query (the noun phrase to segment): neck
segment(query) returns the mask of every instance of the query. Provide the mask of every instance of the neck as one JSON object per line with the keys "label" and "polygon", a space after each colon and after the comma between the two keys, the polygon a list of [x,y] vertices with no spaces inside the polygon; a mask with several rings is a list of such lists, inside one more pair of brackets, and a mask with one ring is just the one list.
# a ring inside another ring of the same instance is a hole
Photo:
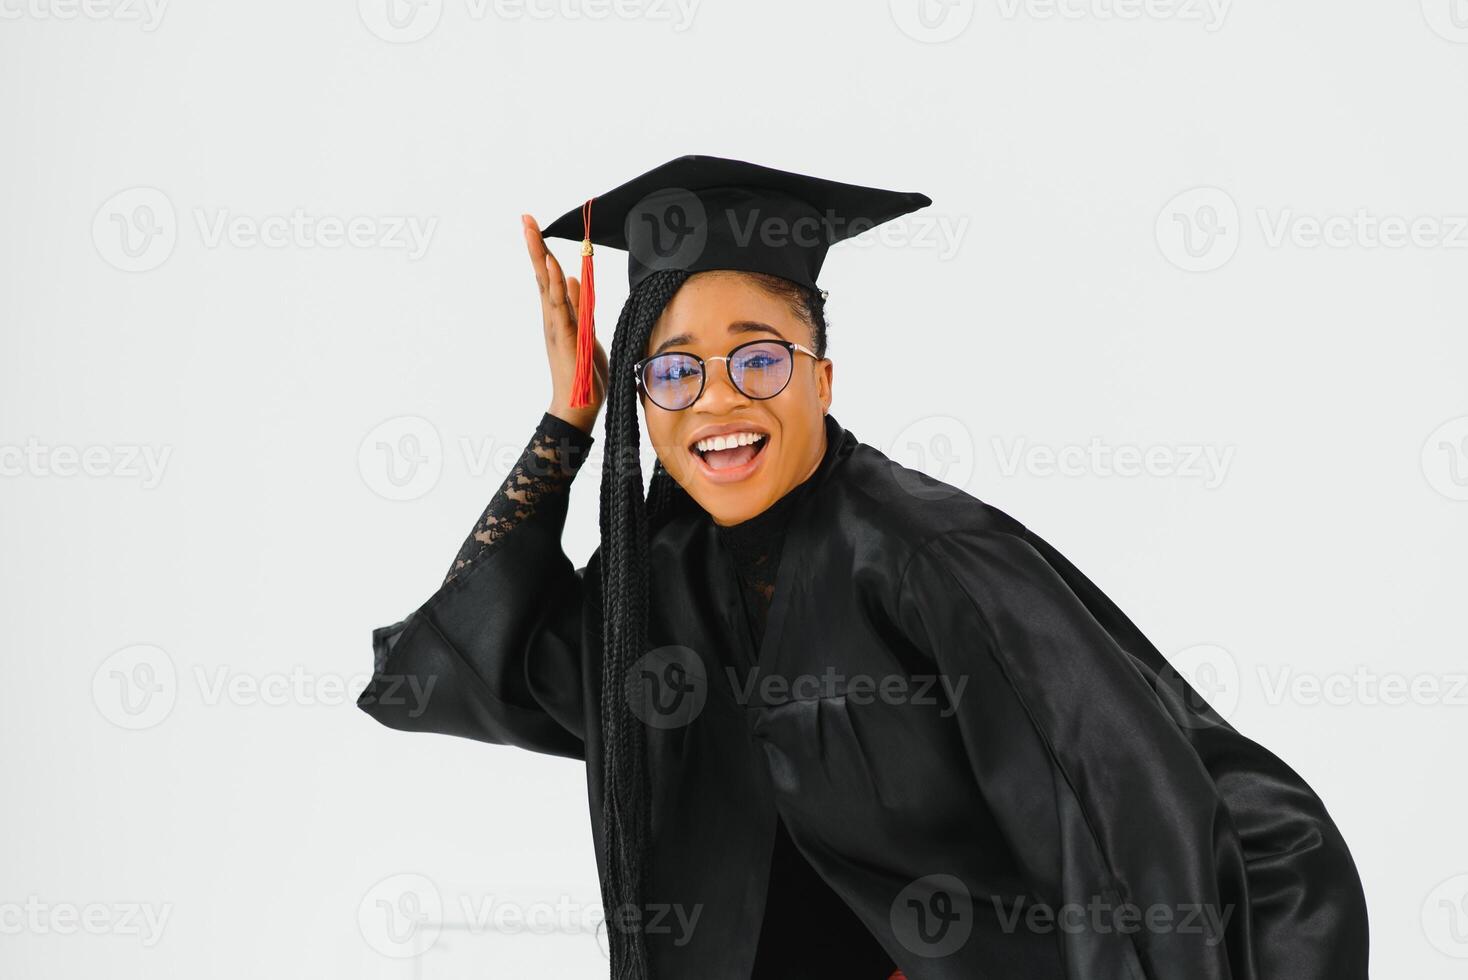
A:
{"label": "neck", "polygon": [[821,436],[819,445],[812,461],[805,473],[795,484],[798,485],[808,480],[817,472],[827,453],[828,447],[828,435],[823,421],[821,427]]}

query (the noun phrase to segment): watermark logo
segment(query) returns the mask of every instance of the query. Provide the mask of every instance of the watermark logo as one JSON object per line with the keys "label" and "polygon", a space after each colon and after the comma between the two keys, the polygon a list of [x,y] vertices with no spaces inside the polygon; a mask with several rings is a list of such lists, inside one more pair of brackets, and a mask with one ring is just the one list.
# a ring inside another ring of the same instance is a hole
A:
{"label": "watermark logo", "polygon": [[384,421],[368,433],[359,446],[358,459],[359,471],[365,484],[380,497],[392,501],[409,501],[423,497],[436,486],[442,473],[444,458],[443,445],[437,428],[428,420],[418,416],[400,416]]}
{"label": "watermark logo", "polygon": [[625,692],[631,712],[650,727],[658,729],[675,729],[691,724],[701,713],[707,701],[709,686],[705,665],[696,651],[686,646],[670,645],[653,649],[632,664],[625,679]]}
{"label": "watermark logo", "polygon": [[192,207],[185,212],[193,221],[182,220],[168,195],[153,187],[134,187],[115,194],[100,206],[93,218],[92,238],[99,255],[111,266],[126,272],[146,272],[158,268],[174,253],[183,226],[191,225],[204,249],[374,250],[403,253],[411,263],[423,259],[431,245],[440,220],[435,216],[396,214],[355,214],[350,216],[315,213],[299,206],[286,213],[246,214],[224,207]]}
{"label": "watermark logo", "polygon": [[1242,687],[1240,669],[1236,658],[1225,648],[1216,644],[1204,643],[1191,646],[1170,655],[1158,676],[1160,687],[1159,694],[1178,725],[1183,728],[1200,729],[1215,727],[1232,717],[1238,706]]}
{"label": "watermark logo", "polygon": [[1468,0],[1421,0],[1423,15],[1430,29],[1444,39],[1456,43],[1468,43]]}
{"label": "watermark logo", "polygon": [[621,905],[608,912],[599,901],[586,902],[565,894],[549,899],[524,899],[496,895],[464,894],[444,896],[432,880],[420,874],[401,873],[375,883],[358,904],[358,924],[365,941],[381,955],[395,959],[417,958],[433,951],[444,931],[472,936],[499,935],[530,936],[590,936],[607,958],[609,930],[663,937],[676,948],[690,944],[704,907],[660,902]]}
{"label": "watermark logo", "polygon": [[[368,489],[391,501],[423,498],[434,489],[447,467],[476,480],[492,478],[501,483],[511,472],[532,476],[583,474],[578,478],[595,484],[608,461],[599,443],[584,453],[570,438],[553,439],[537,435],[531,448],[526,446],[524,431],[517,431],[511,440],[482,434],[441,436],[434,422],[417,416],[399,416],[380,423],[359,444],[359,471]],[[624,466],[636,461],[646,475],[658,460],[657,447],[641,441],[636,452],[625,456]],[[4,447],[0,445],[0,467],[5,463]]]}
{"label": "watermark logo", "polygon": [[890,0],[889,5],[893,21],[904,34],[918,42],[934,44],[951,41],[963,34],[973,21],[976,5],[975,0]]}
{"label": "watermark logo", "polygon": [[1424,903],[1421,914],[1424,932],[1430,944],[1441,953],[1454,959],[1468,959],[1468,874],[1460,874],[1446,880],[1433,889]]}
{"label": "watermark logo", "polygon": [[700,198],[689,190],[674,187],[658,190],[642,198],[630,209],[624,222],[624,229],[630,260],[648,271],[688,268],[702,255],[708,241],[708,215]]}
{"label": "watermark logo", "polygon": [[426,953],[438,940],[443,924],[443,902],[436,885],[424,875],[405,873],[391,876],[378,882],[363,897],[358,906],[358,924],[362,935],[370,947],[383,956],[391,958],[412,958]]}
{"label": "watermark logo", "polygon": [[412,43],[424,39],[439,25],[443,11],[443,0],[358,0],[358,12],[360,18],[369,31],[383,41],[396,44]]}
{"label": "watermark logo", "polygon": [[974,927],[974,912],[971,894],[961,879],[949,874],[934,874],[920,878],[906,886],[897,896],[890,907],[890,924],[895,937],[909,951],[926,958],[935,958],[950,955],[959,949],[968,941]]}
{"label": "watermark logo", "polygon": [[1468,502],[1468,415],[1445,422],[1430,434],[1422,446],[1421,463],[1424,474],[1430,486],[1438,493],[1451,500]]}
{"label": "watermark logo", "polygon": [[[1225,483],[1236,454],[1236,446],[1199,443],[1153,444],[1113,444],[1095,435],[1085,443],[1043,444],[1020,438],[1007,439],[994,435],[986,447],[993,457],[984,464],[1000,477],[1139,478],[1195,480],[1211,491]],[[910,423],[883,448],[884,453],[902,466],[892,472],[905,491],[917,497],[940,499],[958,492],[970,484],[980,459],[972,430],[960,419],[950,416],[928,416]]]}
{"label": "watermark logo", "polygon": [[902,465],[892,473],[904,491],[921,499],[943,499],[960,492],[972,480],[976,462],[976,450],[972,432],[962,420],[952,416],[936,415],[921,418],[904,427],[893,439],[885,450],[885,455]]}
{"label": "watermark logo", "polygon": [[125,272],[145,272],[158,268],[170,257],[177,243],[178,231],[177,217],[172,202],[162,191],[151,187],[134,187],[119,192],[102,204],[94,215],[92,230],[93,242],[100,256],[111,266]]}
{"label": "watermark logo", "polygon": [[105,719],[122,728],[135,731],[151,728],[163,722],[173,710],[177,699],[179,684],[175,667],[167,652],[153,645],[135,645],[118,650],[105,659],[94,674],[92,685],[93,702]]}
{"label": "watermark logo", "polygon": [[1239,211],[1235,201],[1228,193],[1217,187],[1204,186],[1187,190],[1173,197],[1159,212],[1155,225],[1155,237],[1162,255],[1177,268],[1191,272],[1207,272],[1220,268],[1232,259],[1239,246],[1241,229]]}
{"label": "watermark logo", "polygon": [[[1404,249],[1451,251],[1468,249],[1468,214],[1383,214],[1365,206],[1320,213],[1303,212],[1291,207],[1255,207],[1253,214],[1263,246],[1270,249],[1394,251]],[[1192,272],[1211,272],[1230,261],[1240,246],[1244,229],[1237,204],[1227,192],[1213,186],[1188,190],[1174,197],[1159,213],[1154,233],[1163,256],[1176,267]]]}
{"label": "watermark logo", "polygon": [[315,673],[300,665],[283,670],[245,673],[226,665],[197,665],[180,672],[167,652],[153,645],[134,645],[113,653],[97,668],[92,681],[93,702],[105,719],[129,731],[158,727],[170,717],[181,698],[206,708],[233,707],[243,709],[300,708],[340,708],[358,701],[397,709],[409,719],[421,717],[428,709],[439,679],[438,675],[353,674]]}

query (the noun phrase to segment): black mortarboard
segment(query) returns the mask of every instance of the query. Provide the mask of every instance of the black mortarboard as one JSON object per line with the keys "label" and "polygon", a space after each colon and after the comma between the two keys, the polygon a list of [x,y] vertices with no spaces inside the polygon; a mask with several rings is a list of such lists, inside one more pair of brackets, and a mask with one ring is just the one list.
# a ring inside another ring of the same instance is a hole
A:
{"label": "black mortarboard", "polygon": [[692,272],[725,269],[773,274],[814,289],[829,246],[933,202],[921,193],[884,190],[793,173],[736,160],[686,154],[591,199],[551,223],[541,234],[582,242],[582,287],[578,328],[578,368],[571,403],[578,408],[589,400],[594,334],[594,282],[591,246],[598,245],[628,251],[629,286],[633,287],[657,270],[676,269]]}

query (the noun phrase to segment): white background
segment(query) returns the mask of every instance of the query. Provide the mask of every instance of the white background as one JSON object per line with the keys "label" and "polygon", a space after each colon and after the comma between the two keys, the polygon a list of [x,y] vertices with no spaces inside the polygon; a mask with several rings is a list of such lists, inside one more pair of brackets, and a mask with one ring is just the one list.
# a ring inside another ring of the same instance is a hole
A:
{"label": "white background", "polygon": [[[0,711],[0,975],[20,977],[545,977],[601,975],[606,965],[592,935],[476,925],[472,912],[567,901],[577,921],[598,902],[580,765],[472,742],[381,729],[352,705],[370,666],[369,629],[401,618],[429,595],[550,399],[536,298],[517,223],[523,210],[542,222],[675,155],[704,152],[932,196],[934,205],[880,240],[838,245],[827,263],[838,420],[862,439],[1002,507],[1055,544],[1102,586],[1246,733],[1286,758],[1321,794],[1352,847],[1371,903],[1374,974],[1428,980],[1461,976],[1468,959],[1468,842],[1462,837],[1468,448],[1464,274],[1468,264],[1468,3],[1122,1],[937,0],[825,4],[564,0],[488,5],[477,0],[335,3],[0,0],[0,591],[5,609]],[[577,481],[565,547],[579,566],[595,547],[597,460]],[[408,913],[415,895],[448,926],[419,928],[424,956],[397,959],[381,899]],[[604,338],[626,293],[621,255],[598,258]],[[249,235],[299,211],[298,228],[266,245]],[[357,243],[330,245],[332,224],[359,218]],[[393,228],[405,222],[428,232],[419,249]]]}

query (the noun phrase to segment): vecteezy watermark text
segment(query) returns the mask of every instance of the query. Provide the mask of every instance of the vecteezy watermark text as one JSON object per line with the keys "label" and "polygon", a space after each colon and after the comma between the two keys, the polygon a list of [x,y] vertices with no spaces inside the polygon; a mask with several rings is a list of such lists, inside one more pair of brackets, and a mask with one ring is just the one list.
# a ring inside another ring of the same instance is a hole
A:
{"label": "vecteezy watermark text", "polygon": [[[440,218],[428,215],[358,213],[350,215],[316,212],[299,206],[284,212],[256,214],[240,212],[228,207],[195,207],[188,211],[200,244],[207,249],[373,250],[404,253],[408,261],[420,261],[430,248]],[[123,272],[147,272],[164,265],[176,248],[184,222],[169,196],[155,187],[137,186],[116,193],[98,208],[91,229],[94,246],[104,261]]]}
{"label": "vecteezy watermark text", "polygon": [[848,674],[829,666],[821,674],[762,674],[758,669],[747,671],[742,679],[734,667],[726,667],[725,672],[737,704],[750,705],[759,700],[769,703],[841,697],[849,704],[866,705],[875,703],[935,707],[941,717],[953,716],[970,679],[965,675],[956,677],[934,674]]}
{"label": "vecteezy watermark text", "polygon": [[32,894],[23,902],[0,902],[0,935],[12,936],[25,934],[66,936],[81,933],[98,936],[110,935],[140,938],[142,947],[153,948],[160,941],[173,909],[172,903],[157,904],[130,902],[109,903],[91,902],[82,904],[67,902],[46,902]]}
{"label": "vecteezy watermark text", "polygon": [[1155,903],[1143,906],[1128,902],[1114,902],[1095,895],[1087,903],[1066,903],[1056,906],[1041,902],[1030,902],[1023,896],[1009,908],[1001,896],[990,896],[1001,930],[1011,934],[1021,930],[1035,934],[1063,933],[1068,934],[1132,934],[1137,933],[1160,934],[1203,935],[1206,945],[1213,946],[1223,941],[1227,926],[1235,910],[1232,904],[1221,910],[1207,903],[1189,903],[1177,904]]}
{"label": "vecteezy watermark text", "polygon": [[[610,19],[670,24],[673,33],[682,33],[691,27],[701,0],[463,0],[462,9],[454,12],[474,23],[492,19],[499,22],[587,21],[598,22]],[[391,44],[407,44],[421,41],[435,31],[443,17],[446,6],[445,0],[358,0],[358,13],[365,27],[378,38]]]}
{"label": "vecteezy watermark text", "polygon": [[160,485],[174,447],[136,444],[92,445],[85,446],[44,444],[34,437],[29,437],[24,444],[0,444],[0,477],[67,478],[75,477],[137,479],[143,489],[152,490]]}
{"label": "vecteezy watermark text", "polygon": [[138,24],[142,31],[152,33],[161,23],[169,0],[0,0],[0,21],[34,20],[39,21],[109,21]]}
{"label": "vecteezy watermark text", "polygon": [[[1468,250],[1468,214],[1397,214],[1360,206],[1352,209],[1311,213],[1287,206],[1274,208],[1256,207],[1253,215],[1261,242],[1267,249],[1392,251],[1410,249],[1440,251]],[[1201,186],[1182,191],[1167,202],[1156,217],[1154,231],[1160,252],[1173,265],[1188,272],[1209,272],[1224,267],[1238,252],[1247,226],[1237,202],[1229,192],[1215,186]]]}
{"label": "vecteezy watermark text", "polygon": [[192,670],[181,673],[167,651],[146,643],[119,649],[101,661],[91,680],[94,706],[107,721],[132,732],[156,728],[170,716],[183,693],[202,707],[248,709],[342,707],[355,702],[371,684],[367,697],[373,704],[401,709],[406,718],[417,718],[427,711],[439,679],[438,675],[344,674],[311,671],[300,665],[276,671],[240,671],[229,665],[193,665]]}
{"label": "vecteezy watermark text", "polygon": [[1233,0],[996,0],[1000,15],[1004,20],[1015,20],[1022,14],[1028,19],[1038,21],[1167,21],[1201,24],[1206,32],[1212,33],[1222,29]]}
{"label": "vecteezy watermark text", "polygon": [[1206,489],[1215,489],[1223,483],[1233,460],[1236,447],[1201,444],[1111,445],[1096,437],[1084,445],[1047,446],[1016,439],[1008,448],[999,437],[991,440],[1001,475],[1012,478],[1022,472],[1037,477],[1061,476],[1074,477],[1124,477],[1191,478],[1201,480]]}
{"label": "vecteezy watermark text", "polygon": [[[382,955],[394,958],[418,957],[432,949],[444,929],[471,934],[589,935],[599,940],[605,928],[663,937],[677,947],[688,945],[704,910],[702,904],[687,906],[680,903],[651,902],[605,910],[600,902],[584,902],[563,894],[554,899],[522,900],[503,896],[462,894],[455,903],[447,903],[435,882],[422,874],[394,874],[375,883],[363,896],[358,907],[358,925],[367,944]],[[451,921],[446,910],[456,904],[460,917]]]}

